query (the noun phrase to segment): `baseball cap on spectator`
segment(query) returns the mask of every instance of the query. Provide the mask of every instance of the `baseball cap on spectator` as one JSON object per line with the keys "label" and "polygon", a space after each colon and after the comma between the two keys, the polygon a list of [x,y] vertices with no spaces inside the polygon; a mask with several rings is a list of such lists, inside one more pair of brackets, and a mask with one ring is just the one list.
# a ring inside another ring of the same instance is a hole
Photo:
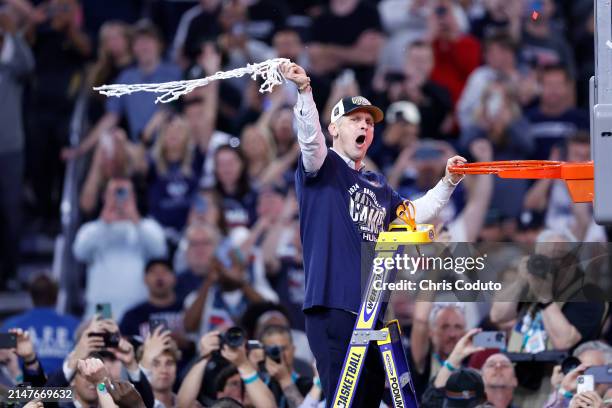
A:
{"label": "baseball cap on spectator", "polygon": [[543,228],[545,224],[545,213],[531,210],[523,210],[517,219],[517,229],[520,231],[537,230]]}
{"label": "baseball cap on spectator", "polygon": [[337,102],[335,106],[333,107],[331,115],[331,123],[336,122],[341,117],[357,110],[364,110],[370,113],[373,117],[374,123],[377,123],[383,120],[384,115],[381,109],[371,104],[367,99],[362,96],[355,96],[353,97],[346,97]]}
{"label": "baseball cap on spectator", "polygon": [[485,395],[484,384],[481,376],[476,370],[468,368],[462,368],[452,374],[448,379],[445,388],[445,398],[443,408],[473,408],[485,401]]}
{"label": "baseball cap on spectator", "polygon": [[419,125],[421,120],[421,116],[419,111],[417,107],[414,103],[407,101],[398,101],[391,104],[387,110],[386,115],[386,120],[387,124],[391,124],[395,123],[399,121],[404,121],[411,124]]}
{"label": "baseball cap on spectator", "polygon": [[171,272],[172,273],[174,273],[174,269],[170,260],[166,258],[153,258],[148,261],[145,266],[145,274],[149,272],[152,267],[158,264],[161,264],[166,266]]}

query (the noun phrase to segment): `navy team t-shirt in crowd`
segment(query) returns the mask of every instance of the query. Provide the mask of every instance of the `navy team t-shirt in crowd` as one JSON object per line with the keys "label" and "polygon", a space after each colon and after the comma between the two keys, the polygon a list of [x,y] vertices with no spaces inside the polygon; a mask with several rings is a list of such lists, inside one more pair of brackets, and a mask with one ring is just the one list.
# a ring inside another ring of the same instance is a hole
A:
{"label": "navy team t-shirt in crowd", "polygon": [[306,284],[304,310],[320,306],[358,312],[361,298],[361,244],[366,241],[375,242],[380,232],[385,231],[391,220],[395,219],[395,210],[402,202],[401,197],[389,187],[382,175],[367,171],[358,171],[351,169],[343,159],[333,150],[329,150],[322,167],[315,173],[306,173],[300,156],[296,178],[296,190],[299,206],[300,225],[303,247]]}

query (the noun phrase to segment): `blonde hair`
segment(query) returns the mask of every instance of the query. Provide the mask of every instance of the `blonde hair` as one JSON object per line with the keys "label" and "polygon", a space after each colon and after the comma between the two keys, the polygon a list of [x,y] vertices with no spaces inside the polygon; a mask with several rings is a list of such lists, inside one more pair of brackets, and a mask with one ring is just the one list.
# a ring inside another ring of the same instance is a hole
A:
{"label": "blonde hair", "polygon": [[[274,141],[271,133],[269,130],[256,125],[246,125],[243,130],[241,136],[242,143],[241,144],[241,149],[244,142],[245,135],[249,132],[254,131],[262,135],[262,140],[264,141],[266,149],[266,154],[265,161],[270,164],[276,157],[276,145]],[[243,154],[246,160],[248,165],[250,161],[248,154]],[[246,153],[244,149],[242,153]]]}
{"label": "blonde hair", "polygon": [[125,22],[118,20],[111,20],[104,23],[99,30],[99,38],[100,38],[98,51],[98,56],[97,60],[92,67],[89,73],[88,82],[91,86],[99,86],[111,80],[109,77],[112,71],[112,66],[114,62],[104,48],[104,38],[112,28],[119,28],[126,41],[128,53],[131,55],[132,32],[130,26]]}
{"label": "blonde hair", "polygon": [[179,116],[175,116],[165,123],[160,130],[159,135],[152,149],[152,156],[158,173],[162,175],[166,174],[168,170],[168,163],[165,152],[164,141],[171,124],[175,121],[179,121],[184,130],[183,135],[183,146],[181,166],[180,168],[183,175],[190,177],[192,173],[193,146],[190,139],[190,131],[186,120]]}

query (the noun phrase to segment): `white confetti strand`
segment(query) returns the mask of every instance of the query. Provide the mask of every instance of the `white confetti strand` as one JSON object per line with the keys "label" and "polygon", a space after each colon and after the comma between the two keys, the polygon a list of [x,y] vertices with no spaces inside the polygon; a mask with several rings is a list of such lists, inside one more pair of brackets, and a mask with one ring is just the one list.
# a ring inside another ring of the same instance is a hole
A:
{"label": "white confetti strand", "polygon": [[284,58],[275,58],[260,63],[252,64],[247,64],[247,66],[224,72],[220,71],[210,76],[198,79],[177,81],[162,83],[138,84],[122,84],[104,85],[93,88],[95,90],[106,96],[114,96],[118,97],[140,91],[159,93],[164,94],[156,98],[156,102],[167,103],[175,100],[199,87],[204,86],[215,80],[241,77],[249,74],[254,81],[259,75],[264,81],[259,90],[260,93],[271,92],[274,86],[284,83],[284,78],[280,70],[281,63],[289,63],[291,60]]}

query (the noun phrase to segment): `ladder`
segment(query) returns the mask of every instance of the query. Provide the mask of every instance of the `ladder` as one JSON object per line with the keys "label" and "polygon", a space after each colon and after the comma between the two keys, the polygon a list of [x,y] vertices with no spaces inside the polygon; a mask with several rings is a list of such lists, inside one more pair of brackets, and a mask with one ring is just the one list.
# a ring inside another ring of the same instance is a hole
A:
{"label": "ladder", "polygon": [[[367,289],[364,293],[358,316],[344,361],[340,377],[333,398],[333,408],[350,408],[353,401],[370,342],[377,341],[390,389],[393,408],[419,408],[401,338],[400,326],[397,320],[389,321],[381,330],[376,330],[377,319],[384,314],[383,305],[389,294],[384,284],[395,281],[396,270],[383,268],[383,273],[376,273],[372,267],[368,280]],[[389,231],[380,233],[375,248],[375,257],[385,258],[392,257],[397,253],[402,253],[406,245],[416,245],[432,242],[434,238],[434,227],[429,224],[416,224],[414,220],[414,205],[407,200],[397,208],[397,216],[404,221],[406,225],[392,225]]]}

